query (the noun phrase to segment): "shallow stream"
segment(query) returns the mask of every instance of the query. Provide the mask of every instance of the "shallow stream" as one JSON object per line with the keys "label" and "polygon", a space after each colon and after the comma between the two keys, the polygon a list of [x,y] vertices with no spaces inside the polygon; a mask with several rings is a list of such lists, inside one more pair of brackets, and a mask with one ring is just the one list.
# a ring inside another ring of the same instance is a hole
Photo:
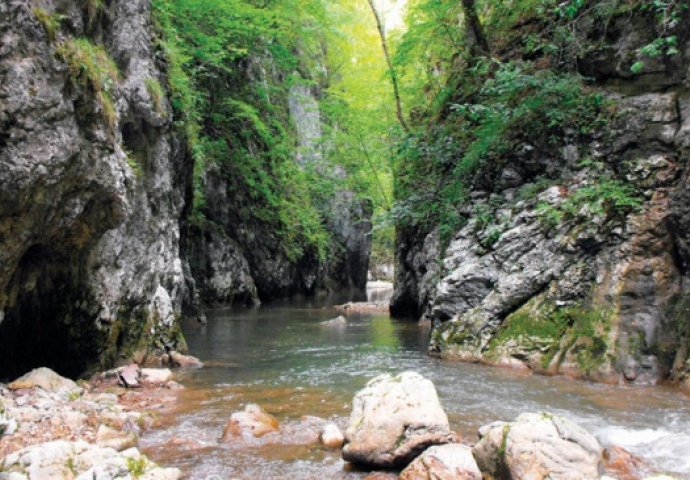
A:
{"label": "shallow stream", "polygon": [[[291,301],[256,309],[210,311],[207,325],[185,324],[185,333],[191,352],[206,362],[207,368],[185,373],[182,382],[187,386],[174,409],[161,413],[162,426],[141,439],[146,452],[162,464],[180,467],[192,480],[241,479],[320,479],[359,478],[365,475],[348,469],[337,453],[323,450],[317,444],[295,445],[305,433],[300,418],[306,414],[331,419],[344,426],[354,393],[376,374],[415,370],[434,381],[453,428],[474,442],[478,426],[497,420],[510,420],[525,411],[547,411],[567,416],[593,433],[602,443],[622,446],[664,471],[690,479],[690,398],[672,387],[638,388],[607,386],[559,378],[522,374],[511,370],[437,360],[425,355],[428,331],[412,323],[394,320],[385,315],[363,315],[349,318],[348,326],[341,329],[325,328],[318,323],[338,315],[325,301]],[[241,447],[217,443],[231,414],[254,401],[278,418],[294,441],[273,443],[263,440]]]}

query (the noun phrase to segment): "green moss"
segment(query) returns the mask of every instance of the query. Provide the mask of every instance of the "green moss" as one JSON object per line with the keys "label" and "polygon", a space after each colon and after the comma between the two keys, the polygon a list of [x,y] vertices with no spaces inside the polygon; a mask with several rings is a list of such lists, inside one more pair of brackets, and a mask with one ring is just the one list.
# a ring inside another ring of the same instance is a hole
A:
{"label": "green moss", "polygon": [[52,14],[46,10],[40,7],[33,7],[32,12],[43,27],[50,42],[55,41],[57,33],[60,29],[62,20],[64,20],[65,16],[57,13]]}
{"label": "green moss", "polygon": [[151,97],[155,110],[159,115],[165,115],[165,92],[162,86],[158,80],[154,78],[150,77],[145,80],[145,84],[148,92]]}
{"label": "green moss", "polygon": [[504,343],[509,340],[521,337],[534,337],[545,340],[550,340],[557,342],[562,336],[568,325],[567,319],[562,315],[553,303],[541,300],[535,297],[523,307],[508,316],[502,324],[494,338],[497,343]]}
{"label": "green moss", "polygon": [[120,75],[117,66],[102,46],[94,44],[86,38],[78,38],[64,41],[59,44],[56,49],[57,55],[67,64],[73,84],[85,88],[90,88],[95,95],[101,107],[101,113],[107,125],[114,131],[117,120],[117,112],[112,97],[114,90],[120,79]]}
{"label": "green moss", "polygon": [[140,162],[134,157],[132,153],[126,151],[126,160],[128,165],[137,178],[141,179],[144,175],[144,170]]}
{"label": "green moss", "polygon": [[564,309],[563,313],[571,324],[568,334],[572,342],[572,348],[571,352],[575,357],[578,366],[583,373],[588,374],[606,362],[606,355],[608,348],[608,338],[611,328],[611,312],[603,308],[599,309],[594,308],[573,307]]}

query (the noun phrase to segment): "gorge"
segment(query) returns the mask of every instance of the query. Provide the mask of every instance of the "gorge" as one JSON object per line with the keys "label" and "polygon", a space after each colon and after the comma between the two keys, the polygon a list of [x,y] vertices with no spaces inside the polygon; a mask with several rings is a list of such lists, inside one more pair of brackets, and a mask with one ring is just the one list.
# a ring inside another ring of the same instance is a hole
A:
{"label": "gorge", "polygon": [[[364,478],[335,455],[313,450],[310,444],[258,444],[244,452],[216,445],[217,421],[248,402],[260,403],[300,436],[301,414],[330,418],[343,429],[349,399],[375,375],[415,369],[435,382],[453,428],[467,438],[491,420],[514,420],[520,413],[547,409],[584,424],[604,447],[622,446],[652,465],[646,472],[690,476],[687,401],[690,384],[690,8],[684,0],[465,0],[461,2],[337,0],[0,0],[0,382],[9,382],[39,366],[84,381],[125,365],[176,367],[175,354],[198,355],[206,367],[175,373],[187,389],[178,395],[179,405],[162,415],[164,425],[141,438],[145,454],[194,478],[281,478],[294,467],[294,478]],[[389,315],[381,313],[381,298],[367,298],[367,283],[380,279],[394,282]],[[202,446],[174,442],[198,432]],[[319,327],[341,313],[343,321]],[[608,395],[632,398],[608,402]]]}

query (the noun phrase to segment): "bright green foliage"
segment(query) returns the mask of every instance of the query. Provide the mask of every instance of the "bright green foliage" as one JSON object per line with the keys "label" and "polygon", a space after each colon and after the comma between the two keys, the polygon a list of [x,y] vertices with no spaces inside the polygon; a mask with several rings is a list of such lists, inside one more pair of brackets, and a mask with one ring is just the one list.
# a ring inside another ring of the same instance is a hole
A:
{"label": "bright green foliage", "polygon": [[[323,0],[281,0],[259,3],[248,0],[153,0],[154,16],[161,34],[161,45],[169,62],[168,76],[174,114],[178,127],[185,130],[194,160],[194,218],[202,222],[208,209],[204,193],[204,172],[210,168],[219,168],[227,184],[228,197],[236,208],[237,220],[251,229],[259,224],[270,227],[279,234],[289,259],[296,260],[311,252],[323,258],[330,241],[325,226],[329,222],[324,213],[336,190],[346,188],[373,199],[379,215],[391,201],[391,176],[386,138],[393,119],[386,104],[389,95],[386,85],[381,82],[385,72],[373,23],[365,3],[354,0],[331,2]],[[305,85],[320,93],[320,110],[324,125],[322,164],[319,168],[309,164],[299,167],[295,163],[297,140],[289,115],[286,101],[289,87],[297,83]],[[390,226],[377,229],[375,245],[392,245],[392,230]],[[336,165],[348,174],[342,178],[324,173],[336,169]]]}
{"label": "bright green foliage", "polygon": [[585,220],[592,216],[602,216],[607,219],[624,218],[627,214],[638,211],[643,204],[641,194],[630,185],[614,179],[605,177],[592,184],[577,189],[562,202],[556,205],[541,203],[536,207],[546,225],[553,227],[564,221],[578,218],[583,215]]}
{"label": "bright green foliage", "polygon": [[660,32],[659,36],[649,43],[638,50],[638,57],[641,59],[637,61],[630,67],[632,72],[638,74],[643,72],[645,67],[644,58],[654,58],[662,56],[673,56],[679,54],[677,36],[669,32],[683,20],[683,14],[690,8],[688,2],[675,0],[652,0],[650,1],[641,1],[639,7],[643,11],[651,12],[654,17]]}
{"label": "bright green foliage", "polygon": [[421,130],[402,144],[399,154],[396,196],[399,200],[393,211],[399,224],[427,230],[437,224],[445,241],[464,223],[465,218],[460,210],[471,188],[479,182],[484,184],[506,166],[511,151],[520,143],[528,142],[533,145],[556,148],[566,128],[584,136],[603,125],[607,106],[600,95],[588,92],[579,77],[535,69],[528,64],[482,62],[464,73],[459,100],[472,99],[472,103],[448,102],[446,118],[440,124]]}
{"label": "bright green foliage", "polygon": [[[244,0],[215,0],[209,1],[155,0],[154,7],[159,27],[163,32],[163,46],[171,64],[169,78],[175,116],[185,128],[195,160],[195,185],[194,214],[197,219],[203,218],[206,206],[203,191],[203,173],[210,164],[218,165],[227,181],[228,196],[237,207],[238,220],[248,226],[259,223],[272,226],[284,240],[285,252],[291,260],[296,260],[309,249],[322,256],[326,253],[328,239],[321,216],[315,207],[305,176],[294,164],[295,141],[284,101],[290,84],[284,77],[272,77],[274,72],[288,72],[302,68],[309,70],[301,61],[315,46],[315,34],[310,31],[318,24],[309,16],[321,14],[321,2],[280,1],[260,6]],[[298,57],[295,53],[299,47],[307,52]],[[252,75],[263,79],[247,78]]]}
{"label": "bright green foliage", "polygon": [[78,38],[64,41],[57,46],[56,51],[59,57],[67,64],[73,84],[83,87],[90,87],[95,95],[101,107],[103,118],[110,127],[114,129],[117,119],[117,115],[112,97],[112,93],[120,78],[117,66],[102,46],[94,44],[86,38]]}

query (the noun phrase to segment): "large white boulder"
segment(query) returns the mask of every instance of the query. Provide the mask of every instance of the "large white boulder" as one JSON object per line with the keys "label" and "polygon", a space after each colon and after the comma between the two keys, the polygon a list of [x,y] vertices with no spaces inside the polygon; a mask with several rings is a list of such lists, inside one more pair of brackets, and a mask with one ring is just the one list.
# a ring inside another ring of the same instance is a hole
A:
{"label": "large white boulder", "polygon": [[344,459],[359,465],[378,468],[400,468],[405,466],[429,446],[451,442],[454,437],[450,430],[447,417],[441,405],[434,384],[416,372],[405,372],[396,376],[382,375],[370,381],[365,388],[357,393],[353,401],[353,408],[345,435],[345,446],[342,453]]}
{"label": "large white boulder", "polygon": [[8,387],[13,390],[39,388],[51,393],[78,392],[83,391],[74,381],[59,375],[49,368],[41,367],[31,371],[9,384]]}
{"label": "large white boulder", "polygon": [[599,480],[602,461],[602,448],[594,437],[582,428],[567,419],[546,413],[523,413],[513,422],[496,422],[479,429],[480,440],[473,449],[474,456],[481,471],[496,478],[507,478],[514,480]]}

